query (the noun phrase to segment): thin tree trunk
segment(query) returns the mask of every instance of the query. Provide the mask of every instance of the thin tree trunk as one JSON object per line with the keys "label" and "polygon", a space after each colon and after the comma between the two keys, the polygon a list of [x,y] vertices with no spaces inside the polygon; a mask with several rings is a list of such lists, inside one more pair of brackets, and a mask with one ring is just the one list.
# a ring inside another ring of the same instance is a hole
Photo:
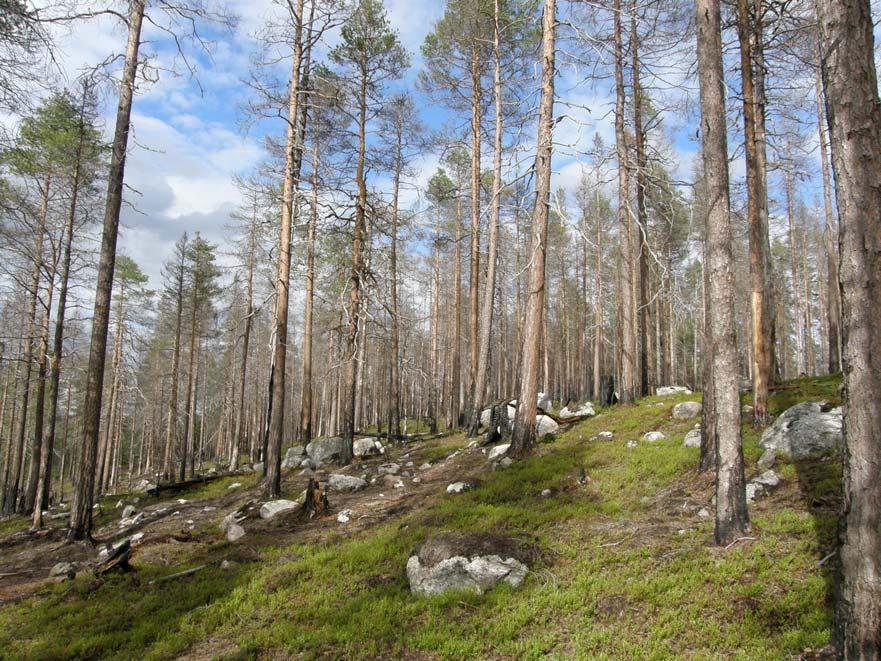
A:
{"label": "thin tree trunk", "polygon": [[522,455],[529,451],[535,440],[540,348],[540,339],[545,302],[545,272],[550,194],[551,162],[553,151],[553,122],[555,59],[556,0],[545,0],[542,22],[542,70],[537,149],[534,170],[536,174],[536,187],[532,234],[531,261],[524,328],[522,377],[518,400],[517,412],[512,436],[511,453]]}
{"label": "thin tree trunk", "polygon": [[73,539],[83,539],[91,535],[95,471],[103,389],[104,370],[120,210],[122,201],[125,161],[135,78],[137,70],[141,27],[144,15],[145,0],[130,0],[127,44],[108,181],[108,187],[92,327],[89,361],[86,376],[85,400],[82,410],[83,430],[81,438],[81,461],[71,509],[68,536]]}
{"label": "thin tree trunk", "polygon": [[494,86],[495,116],[493,183],[493,192],[487,251],[487,270],[482,307],[483,320],[480,324],[478,362],[474,391],[472,395],[472,408],[469,435],[473,437],[477,435],[483,401],[486,395],[491,335],[493,324],[496,278],[499,226],[500,222],[502,189],[501,170],[503,128],[500,36],[499,19],[499,0],[494,0],[493,25]]}
{"label": "thin tree trunk", "polygon": [[283,190],[282,211],[279,239],[278,269],[275,285],[276,297],[274,327],[273,391],[271,395],[272,409],[269,426],[269,438],[265,460],[266,481],[265,490],[268,497],[278,497],[281,492],[281,449],[284,439],[284,418],[286,391],[286,370],[291,249],[291,240],[295,197],[298,185],[295,179],[295,161],[297,157],[298,131],[300,118],[299,107],[299,87],[303,48],[302,40],[304,0],[297,0],[294,18],[295,23],[294,48],[288,107],[288,120]]}
{"label": "thin tree trunk", "polygon": [[829,151],[823,93],[820,66],[818,61],[815,74],[817,114],[824,206],[824,226],[823,241],[826,259],[827,291],[826,303],[828,371],[831,375],[841,371],[841,305],[840,286],[838,280],[838,258],[835,237],[837,233],[836,221],[833,209],[831,180],[829,164]]}
{"label": "thin tree trunk", "polygon": [[621,0],[614,1],[615,86],[616,90],[615,127],[618,164],[618,218],[621,229],[621,248],[623,267],[622,279],[619,283],[620,300],[619,304],[622,315],[621,355],[622,359],[619,397],[621,404],[631,404],[635,399],[637,371],[637,346],[634,289],[633,284],[636,280],[632,220],[630,209],[630,193],[629,170],[625,129],[625,94],[623,72],[624,60],[621,18]]}
{"label": "thin tree trunk", "polygon": [[[749,234],[749,257],[752,318],[751,332],[752,346],[753,417],[755,426],[766,426],[770,420],[768,410],[768,396],[773,367],[772,330],[770,306],[770,251],[767,207],[766,174],[762,169],[765,163],[764,142],[757,140],[758,100],[764,93],[756,88],[758,76],[754,77],[753,45],[760,50],[762,38],[761,14],[751,17],[751,0],[738,0],[737,13],[737,24],[741,55],[741,61],[748,206],[747,211]],[[761,12],[760,2],[756,11]]]}
{"label": "thin tree trunk", "polygon": [[715,539],[718,544],[727,544],[747,530],[749,523],[746,500],[741,434],[736,341],[734,317],[734,263],[729,205],[727,141],[719,0],[696,0],[698,72],[699,76],[704,170],[708,202],[706,225],[708,253],[708,273],[711,327],[712,392],[717,442]]}
{"label": "thin tree trunk", "polygon": [[[471,130],[472,134],[471,173],[471,229],[469,285],[469,345],[470,353],[468,382],[466,393],[473,395],[477,376],[479,344],[478,332],[479,316],[479,283],[480,215],[481,136],[481,112],[482,100],[480,44],[475,40],[472,44],[471,55]],[[475,17],[475,25],[479,25],[481,18]],[[475,3],[475,11],[479,13],[480,7]],[[472,402],[472,406],[478,405]]]}
{"label": "thin tree trunk", "polygon": [[10,514],[17,511],[22,468],[24,463],[25,444],[31,384],[31,366],[34,350],[34,336],[36,320],[36,310],[38,299],[46,221],[48,207],[51,178],[47,175],[44,182],[41,208],[39,212],[35,238],[33,265],[28,296],[27,324],[25,338],[25,348],[22,360],[25,370],[23,391],[18,426],[15,432],[15,439],[10,476],[4,496],[3,513]]}

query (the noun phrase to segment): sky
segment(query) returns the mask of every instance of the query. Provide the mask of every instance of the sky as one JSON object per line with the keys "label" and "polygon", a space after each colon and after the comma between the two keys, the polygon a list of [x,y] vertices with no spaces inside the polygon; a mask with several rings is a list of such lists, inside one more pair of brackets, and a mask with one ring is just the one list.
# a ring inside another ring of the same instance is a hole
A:
{"label": "sky", "polygon": [[[207,53],[193,44],[185,44],[184,51],[197,74],[189,75],[167,34],[147,24],[143,51],[152,55],[154,66],[159,67],[157,82],[140,84],[132,112],[132,128],[126,171],[126,196],[119,247],[142,267],[154,288],[160,285],[162,263],[170,256],[173,244],[183,231],[198,232],[223,248],[228,234],[229,217],[241,200],[233,181],[235,175],[246,175],[265,159],[264,135],[283,135],[284,123],[278,119],[243,128],[241,109],[251,93],[243,81],[247,79],[252,56],[263,48],[256,35],[266,21],[280,10],[272,0],[227,0],[227,7],[238,16],[238,24],[230,34],[206,26],[202,33],[212,39]],[[613,144],[612,99],[607,89],[589,88],[581,82],[587,73],[567,55],[564,44],[558,57],[558,91],[554,185],[574,191],[581,177],[583,161],[576,153],[589,150],[595,132],[609,145]],[[56,58],[67,81],[73,81],[79,73],[123,49],[126,35],[119,20],[109,16],[77,23],[57,33],[58,45]],[[412,59],[412,66],[398,86],[412,90],[421,65],[419,47],[444,9],[439,0],[386,0],[388,17]],[[672,141],[678,176],[687,177],[692,171],[696,146],[688,131],[680,131]],[[424,154],[413,164],[416,174],[402,201],[405,206],[416,203],[418,186],[427,182],[439,163],[437,154]],[[450,115],[423,97],[419,104],[424,124],[437,130]],[[115,119],[116,93],[110,90],[103,99],[105,131],[109,140]],[[288,62],[278,64],[279,76],[286,75]],[[531,157],[528,152],[520,158],[527,162]],[[485,158],[492,158],[487,144]],[[381,190],[383,181],[374,182]]]}

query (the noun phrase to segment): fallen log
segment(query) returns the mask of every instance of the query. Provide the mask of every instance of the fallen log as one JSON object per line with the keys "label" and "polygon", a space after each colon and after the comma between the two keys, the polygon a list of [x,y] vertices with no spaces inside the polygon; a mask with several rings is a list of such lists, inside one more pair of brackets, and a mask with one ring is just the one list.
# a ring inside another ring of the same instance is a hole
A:
{"label": "fallen log", "polygon": [[207,565],[204,564],[199,566],[173,574],[155,579],[148,582],[148,585],[152,585],[167,581],[192,575],[204,569]]}

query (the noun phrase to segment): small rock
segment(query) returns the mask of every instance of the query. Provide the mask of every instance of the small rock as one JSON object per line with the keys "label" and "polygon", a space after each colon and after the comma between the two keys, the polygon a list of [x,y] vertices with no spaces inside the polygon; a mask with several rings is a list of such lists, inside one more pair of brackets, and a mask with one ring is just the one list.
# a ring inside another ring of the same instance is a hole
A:
{"label": "small rock", "polygon": [[702,408],[702,403],[695,401],[688,401],[676,404],[673,408],[672,413],[672,418],[680,420],[687,420],[696,418],[701,414]]}
{"label": "small rock", "polygon": [[282,499],[277,499],[279,500],[268,501],[261,506],[259,511],[260,517],[266,520],[270,520],[280,514],[296,509],[300,506],[300,503],[294,501]]}
{"label": "small rock", "polygon": [[643,440],[647,442],[657,442],[666,438],[666,437],[662,432],[658,431],[651,431],[643,435]]}
{"label": "small rock", "polygon": [[779,485],[780,479],[773,470],[767,470],[759,476],[748,482],[746,486],[746,499],[748,503],[752,503],[757,498],[764,496],[774,488]]}
{"label": "small rock", "polygon": [[473,485],[468,482],[460,482],[462,481],[449,484],[446,490],[446,493],[451,494],[459,494],[472,489]]}
{"label": "small rock", "polygon": [[220,564],[220,568],[226,570],[232,569],[236,567],[238,563],[234,561],[224,559]]}
{"label": "small rock", "polygon": [[350,509],[340,511],[337,515],[337,521],[344,524],[349,522],[353,513]]}
{"label": "small rock", "polygon": [[405,486],[404,482],[400,480],[394,481],[393,488],[398,489],[403,489]]}
{"label": "small rock", "polygon": [[419,484],[423,481],[422,480],[419,476],[412,478],[412,482],[415,484]]}
{"label": "small rock", "polygon": [[147,479],[143,479],[134,487],[134,491],[139,492],[148,493],[153,491],[158,487],[155,483]]}
{"label": "small rock", "polygon": [[359,477],[351,476],[340,474],[331,474],[326,482],[330,490],[341,492],[348,492],[359,491],[367,487],[367,481]]}
{"label": "small rock", "polygon": [[614,436],[613,432],[609,431],[601,431],[595,438],[599,441],[609,441],[613,440]]}
{"label": "small rock", "polygon": [[178,504],[186,504],[188,501],[185,499],[179,499],[177,500]]}
{"label": "small rock", "polygon": [[433,466],[429,463],[425,463],[418,467],[420,471],[424,471],[429,470]]}
{"label": "small rock", "polygon": [[128,519],[132,517],[136,512],[136,508],[132,505],[128,505],[123,509],[122,516],[123,519]]}
{"label": "small rock", "polygon": [[712,515],[710,511],[706,508],[701,508],[698,512],[698,516],[701,518],[707,519],[712,517]]}
{"label": "small rock", "polygon": [[541,496],[546,498],[551,496],[553,494],[552,493],[551,489],[545,489],[541,491]]}
{"label": "small rock", "polygon": [[776,460],[776,451],[773,449],[767,449],[762,455],[759,459],[757,463],[758,467],[764,470],[771,468],[774,464]]}
{"label": "small rock", "polygon": [[411,468],[415,465],[413,461],[407,461],[405,465],[406,467]]}
{"label": "small rock", "polygon": [[356,439],[353,443],[353,455],[357,458],[382,454],[384,450],[383,446],[379,441],[368,438],[363,438],[361,439]]}
{"label": "small rock", "polygon": [[559,431],[559,427],[558,423],[548,416],[542,415],[538,415],[536,421],[536,436],[541,437],[551,434],[557,433]]}
{"label": "small rock", "polygon": [[510,447],[510,444],[502,444],[494,447],[489,451],[488,456],[488,461],[493,461],[503,456],[507,452]]}
{"label": "small rock", "polygon": [[129,537],[129,543],[133,546],[140,542],[143,538],[145,534],[143,532],[139,532]]}
{"label": "small rock", "polygon": [[539,392],[537,396],[537,404],[538,408],[544,411],[549,411],[553,408],[552,401],[550,396],[543,392]]}
{"label": "small rock", "polygon": [[237,524],[233,524],[228,527],[226,533],[226,537],[229,542],[234,542],[242,538],[246,534],[244,528]]}
{"label": "small rock", "polygon": [[505,468],[510,467],[513,463],[513,459],[510,457],[505,456],[498,463],[499,466]]}
{"label": "small rock", "polygon": [[76,567],[75,563],[67,562],[59,562],[52,567],[49,573],[49,577],[58,580],[58,581],[71,580],[76,577]]}
{"label": "small rock", "polygon": [[568,419],[586,417],[591,417],[596,415],[595,411],[591,402],[586,402],[583,404],[570,409],[568,405],[566,406],[560,411],[559,416],[562,419]]}
{"label": "small rock", "polygon": [[395,463],[388,463],[378,466],[376,470],[380,474],[391,475],[395,475],[399,473],[401,468],[399,464]]}
{"label": "small rock", "polygon": [[627,448],[636,448],[638,445],[637,441],[633,440],[628,440],[626,444]]}
{"label": "small rock", "polygon": [[683,443],[683,447],[698,448],[701,446],[702,439],[702,435],[699,429],[693,429],[688,432],[685,437]]}
{"label": "small rock", "polygon": [[692,394],[692,391],[686,387],[680,386],[665,386],[656,388],[656,396],[667,396],[683,394],[689,395]]}

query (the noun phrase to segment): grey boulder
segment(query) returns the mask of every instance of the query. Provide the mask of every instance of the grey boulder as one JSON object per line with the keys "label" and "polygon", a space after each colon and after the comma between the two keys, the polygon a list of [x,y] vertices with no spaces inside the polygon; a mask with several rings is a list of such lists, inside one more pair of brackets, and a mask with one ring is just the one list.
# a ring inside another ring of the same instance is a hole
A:
{"label": "grey boulder", "polygon": [[261,518],[268,520],[272,519],[280,514],[296,509],[300,506],[300,502],[282,499],[277,499],[279,500],[268,501],[261,506],[259,512]]}
{"label": "grey boulder", "polygon": [[340,437],[332,437],[313,440],[306,447],[306,452],[309,458],[314,462],[320,464],[339,460],[343,452],[345,441]]}
{"label": "grey boulder", "polygon": [[821,457],[829,453],[839,446],[842,436],[842,412],[840,407],[824,412],[819,402],[802,402],[788,409],[763,433],[760,445],[766,450],[786,453],[795,461]]}
{"label": "grey boulder", "polygon": [[363,439],[358,439],[353,442],[353,455],[356,457],[363,457],[382,454],[384,452],[384,448],[380,442],[376,440],[368,438],[361,438]]}
{"label": "grey boulder", "polygon": [[702,408],[702,403],[695,401],[687,401],[674,405],[672,412],[672,418],[680,420],[687,420],[696,418],[701,414]]}
{"label": "grey boulder", "polygon": [[595,416],[596,414],[591,402],[585,402],[585,403],[572,409],[567,405],[560,411],[559,416],[562,419],[567,419],[587,417]]}
{"label": "grey boulder", "polygon": [[528,570],[529,552],[519,540],[492,535],[473,533],[441,533],[425,541],[411,555],[405,567],[412,594],[426,596],[435,595],[454,590],[463,590],[481,594],[503,581],[516,588],[523,582]]}
{"label": "grey boulder", "polygon": [[305,453],[305,448],[302,446],[293,446],[287,450],[282,462],[281,467],[283,469],[293,469],[298,467]]}
{"label": "grey boulder", "polygon": [[558,432],[559,428],[558,423],[548,416],[540,415],[536,419],[536,436],[541,437]]}
{"label": "grey boulder", "polygon": [[701,446],[702,436],[700,429],[693,429],[687,433],[684,439],[683,444],[684,447],[698,448]]}
{"label": "grey boulder", "polygon": [[759,476],[748,482],[746,486],[746,499],[748,503],[752,503],[757,498],[765,495],[780,484],[780,479],[773,470],[767,470]]}
{"label": "grey boulder", "polygon": [[491,448],[488,454],[488,459],[491,461],[498,459],[505,455],[509,448],[510,448],[510,444],[503,444]]}
{"label": "grey boulder", "polygon": [[686,387],[682,386],[663,386],[657,388],[655,394],[658,396],[668,396],[684,394],[692,394],[692,391]]}
{"label": "grey boulder", "polygon": [[361,490],[367,487],[367,481],[359,477],[340,474],[331,474],[328,478],[327,483],[329,488],[334,491],[341,492],[352,492]]}

